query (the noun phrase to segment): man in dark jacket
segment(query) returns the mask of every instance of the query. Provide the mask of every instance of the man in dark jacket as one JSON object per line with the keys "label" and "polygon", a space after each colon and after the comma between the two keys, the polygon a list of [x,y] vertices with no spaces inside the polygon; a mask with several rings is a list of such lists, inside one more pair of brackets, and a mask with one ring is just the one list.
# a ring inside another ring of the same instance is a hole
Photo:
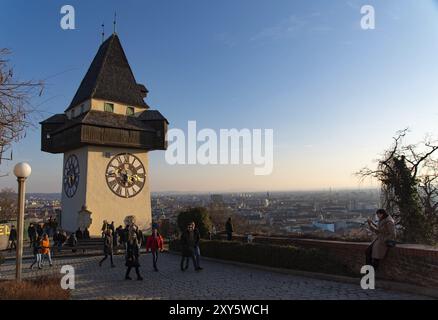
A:
{"label": "man in dark jacket", "polygon": [[83,232],[83,239],[88,240],[90,239],[90,234],[88,228],[85,228]]}
{"label": "man in dark jacket", "polygon": [[189,260],[191,258],[193,262],[194,268],[197,272],[199,270],[196,261],[194,254],[195,242],[195,234],[193,228],[193,226],[190,222],[187,226],[187,230],[182,233],[181,237],[181,241],[182,257],[180,266],[182,271],[188,270]]}
{"label": "man in dark jacket", "polygon": [[30,223],[30,224],[27,230],[29,240],[30,244],[30,247],[34,246],[32,245],[33,243],[36,239],[37,234],[36,229],[33,223]]}
{"label": "man in dark jacket", "polygon": [[76,237],[78,241],[83,239],[83,233],[79,227],[76,232]]}
{"label": "man in dark jacket", "polygon": [[225,227],[227,236],[227,240],[230,241],[232,240],[233,229],[232,220],[231,222],[231,217],[229,217],[226,223]]}
{"label": "man in dark jacket", "polygon": [[194,252],[194,256],[196,261],[197,270],[203,270],[203,269],[200,265],[200,241],[201,237],[198,228],[196,228],[196,226],[195,222],[192,222],[192,224],[195,240]]}
{"label": "man in dark jacket", "polygon": [[41,223],[37,225],[37,230],[36,228],[37,234],[40,238],[41,237],[43,236],[44,232],[44,230]]}
{"label": "man in dark jacket", "polygon": [[111,224],[108,225],[108,228],[112,231],[112,235],[114,235],[115,229],[114,221],[112,221]]}
{"label": "man in dark jacket", "polygon": [[72,249],[72,252],[75,253],[77,251],[76,246],[77,248],[78,241],[76,237],[76,235],[73,231],[73,233],[71,233],[69,237],[67,243],[68,241],[68,247],[69,245]]}
{"label": "man in dark jacket", "polygon": [[103,262],[108,258],[108,255],[110,257],[111,267],[114,268],[115,266],[113,262],[113,240],[112,233],[111,229],[107,229],[104,239],[104,249],[103,247],[104,254],[104,258],[99,262],[99,266],[101,267]]}
{"label": "man in dark jacket", "polygon": [[12,225],[10,230],[9,239],[9,248],[10,250],[14,249],[16,250],[17,246],[16,248],[17,234],[17,230],[16,230],[14,225]]}

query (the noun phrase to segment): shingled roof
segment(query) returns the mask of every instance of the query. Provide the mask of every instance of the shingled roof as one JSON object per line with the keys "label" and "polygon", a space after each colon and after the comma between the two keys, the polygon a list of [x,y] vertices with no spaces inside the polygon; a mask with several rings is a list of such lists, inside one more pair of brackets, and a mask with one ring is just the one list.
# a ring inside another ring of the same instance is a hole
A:
{"label": "shingled roof", "polygon": [[140,120],[135,117],[128,116],[107,112],[102,111],[90,110],[89,112],[85,113],[78,117],[70,120],[67,120],[65,124],[53,131],[53,134],[67,129],[76,125],[81,124],[103,127],[114,128],[121,128],[131,130],[156,132],[153,128],[143,121]]}
{"label": "shingled roof", "polygon": [[157,110],[146,110],[148,111],[144,111],[138,116],[139,120],[146,121],[163,120],[167,122],[167,124],[169,124],[168,120]]}
{"label": "shingled roof", "polygon": [[122,47],[118,36],[115,33],[103,42],[80,85],[72,101],[66,111],[74,107],[91,98],[106,100],[134,106],[148,108],[150,107],[143,101],[145,86],[137,84],[134,76]]}

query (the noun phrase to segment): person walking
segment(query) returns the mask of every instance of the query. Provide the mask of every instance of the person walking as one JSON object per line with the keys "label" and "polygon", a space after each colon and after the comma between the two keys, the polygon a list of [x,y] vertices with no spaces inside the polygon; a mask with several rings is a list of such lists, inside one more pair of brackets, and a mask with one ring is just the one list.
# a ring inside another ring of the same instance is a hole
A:
{"label": "person walking", "polygon": [[58,230],[58,223],[56,218],[55,217],[52,221],[52,227],[54,231]]}
{"label": "person walking", "polygon": [[60,231],[61,230],[57,230],[53,236],[53,239],[54,243],[57,247],[58,254],[60,252],[61,252],[63,242],[62,239],[62,235]]}
{"label": "person walking", "polygon": [[396,236],[395,225],[393,218],[383,209],[379,209],[375,212],[378,218],[378,224],[376,224],[369,218],[367,221],[371,231],[376,234],[376,238],[369,246],[366,251],[366,264],[373,266],[376,271],[379,267],[381,259],[382,261],[386,256],[389,248],[395,246],[395,240]]}
{"label": "person walking", "polygon": [[30,246],[31,248],[33,247],[33,243],[36,239],[37,235],[36,229],[33,223],[30,223],[30,224],[27,230],[29,242],[30,242]]}
{"label": "person walking", "polygon": [[76,231],[76,237],[78,241],[83,239],[84,237],[83,238],[83,233],[79,227]]}
{"label": "person walking", "polygon": [[78,250],[76,249],[78,242],[76,236],[77,235],[73,232],[72,232],[69,237],[67,241],[68,245],[68,246],[72,248],[72,252],[74,253]]}
{"label": "person walking", "polygon": [[108,226],[108,228],[112,231],[112,235],[114,235],[115,229],[114,221],[112,221]]}
{"label": "person walking", "polygon": [[83,237],[85,240],[89,240],[90,238],[90,234],[88,228],[85,228],[83,232]]}
{"label": "person walking", "polygon": [[195,243],[194,248],[194,255],[196,262],[197,270],[203,270],[203,269],[200,265],[200,241],[201,237],[198,228],[196,228],[196,226],[195,222],[192,222],[192,226],[194,234]]}
{"label": "person walking", "polygon": [[119,225],[116,230],[117,235],[118,245],[124,245],[124,231],[122,225]]}
{"label": "person walking", "polygon": [[193,226],[190,222],[187,226],[187,230],[182,233],[181,237],[181,241],[182,255],[180,267],[182,272],[188,269],[189,261],[191,259],[192,259],[195,271],[199,269],[198,268],[194,254],[195,242],[195,236],[193,228]]}
{"label": "person walking", "polygon": [[103,262],[108,258],[108,255],[110,257],[111,267],[114,268],[115,266],[113,262],[113,240],[112,233],[111,229],[107,229],[104,240],[104,249],[103,247],[104,254],[104,258],[99,262],[99,266],[101,267]]}
{"label": "person walking", "polygon": [[101,229],[102,233],[102,238],[106,237],[105,236],[105,233],[108,227],[108,223],[106,219],[105,221],[104,219],[103,224]]}
{"label": "person walking", "polygon": [[37,234],[41,239],[44,233],[43,225],[40,222],[37,226]]}
{"label": "person walking", "polygon": [[30,269],[33,269],[34,265],[37,264],[38,269],[42,269],[41,260],[41,247],[40,242],[41,244],[41,238],[38,236],[37,236],[32,243],[32,248],[34,257],[34,261],[33,262],[30,266]]}
{"label": "person walking", "polygon": [[15,251],[17,247],[17,242],[16,244],[17,238],[17,231],[14,225],[11,225],[9,236],[8,241],[9,239],[9,249],[11,252],[14,248]]}
{"label": "person walking", "polygon": [[225,227],[226,231],[225,229],[227,236],[227,240],[230,241],[232,240],[232,235],[234,230],[233,229],[233,225],[231,219],[231,217],[229,217],[226,223]]}
{"label": "person walking", "polygon": [[139,245],[137,237],[137,234],[134,232],[130,232],[126,247],[126,260],[125,265],[127,268],[125,276],[125,280],[132,280],[130,276],[130,272],[132,268],[134,268],[137,276],[137,280],[143,280],[143,279],[140,274],[139,269],[140,265],[139,260]]}
{"label": "person walking", "polygon": [[47,257],[50,266],[53,266],[52,259],[51,259],[50,240],[48,236],[48,234],[44,234],[42,239],[40,243],[41,249],[41,266],[43,266],[45,256],[46,257]]}
{"label": "person walking", "polygon": [[130,227],[129,225],[125,225],[124,229],[123,230],[124,248],[126,251],[128,241],[129,239],[130,231]]}
{"label": "person walking", "polygon": [[158,253],[163,251],[163,239],[156,228],[152,228],[152,235],[147,238],[146,245],[146,252],[147,252],[151,251],[153,258],[153,267],[156,272],[160,271],[157,269]]}
{"label": "person walking", "polygon": [[112,232],[113,238],[113,246],[114,250],[118,251],[117,250],[118,242],[118,233],[117,229]]}

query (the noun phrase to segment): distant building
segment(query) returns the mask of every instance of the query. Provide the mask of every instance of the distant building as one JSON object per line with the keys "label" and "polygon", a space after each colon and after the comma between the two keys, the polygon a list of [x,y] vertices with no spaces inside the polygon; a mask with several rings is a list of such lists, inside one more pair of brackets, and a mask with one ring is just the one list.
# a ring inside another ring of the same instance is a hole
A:
{"label": "distant building", "polygon": [[210,198],[212,204],[216,204],[221,205],[224,203],[223,198],[223,196],[219,194],[212,194]]}

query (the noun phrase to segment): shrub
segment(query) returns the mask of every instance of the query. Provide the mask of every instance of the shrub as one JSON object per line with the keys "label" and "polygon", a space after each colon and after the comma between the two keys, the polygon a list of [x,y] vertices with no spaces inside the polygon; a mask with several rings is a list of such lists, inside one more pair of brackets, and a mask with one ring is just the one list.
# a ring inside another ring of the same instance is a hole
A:
{"label": "shrub", "polygon": [[60,283],[60,277],[39,277],[39,278],[17,282],[14,280],[0,281],[0,300],[66,300],[70,298],[70,292],[61,288]]}
{"label": "shrub", "polygon": [[[251,244],[234,241],[220,241],[214,240],[210,241],[204,240],[201,243],[201,253],[203,256],[220,259],[279,268],[291,269],[314,272],[344,275],[352,275],[351,271],[324,250],[317,248],[305,248],[293,246],[285,246],[262,244]],[[179,241],[172,241],[169,245],[169,250],[180,251]]]}
{"label": "shrub", "polygon": [[187,225],[191,222],[195,222],[196,226],[200,233],[201,237],[206,238],[208,234],[211,227],[211,221],[208,213],[206,208],[200,207],[190,208],[184,211],[180,212],[177,218],[177,223],[180,231],[184,231],[187,229]]}

